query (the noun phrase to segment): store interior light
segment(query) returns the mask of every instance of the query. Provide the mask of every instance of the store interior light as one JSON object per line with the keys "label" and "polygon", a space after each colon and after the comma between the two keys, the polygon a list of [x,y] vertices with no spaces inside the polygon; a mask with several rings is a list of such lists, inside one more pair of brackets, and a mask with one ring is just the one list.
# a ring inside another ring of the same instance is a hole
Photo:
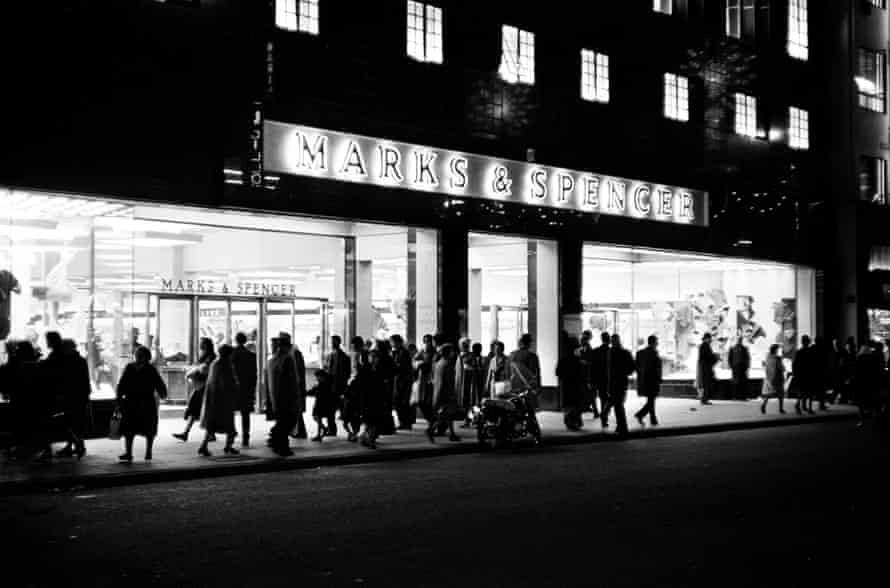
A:
{"label": "store interior light", "polygon": [[872,81],[868,79],[861,76],[856,76],[854,79],[859,91],[866,94],[875,94],[876,90],[876,84]]}

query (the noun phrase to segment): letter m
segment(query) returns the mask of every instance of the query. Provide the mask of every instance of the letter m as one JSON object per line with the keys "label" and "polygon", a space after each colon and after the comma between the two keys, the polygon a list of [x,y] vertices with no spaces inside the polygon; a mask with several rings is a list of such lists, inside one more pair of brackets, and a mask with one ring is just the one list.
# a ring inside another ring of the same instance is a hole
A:
{"label": "letter m", "polygon": [[303,133],[298,133],[299,141],[299,167],[312,170],[327,170],[327,151],[328,137],[322,134],[316,134],[311,136],[312,140],[310,144],[310,136]]}

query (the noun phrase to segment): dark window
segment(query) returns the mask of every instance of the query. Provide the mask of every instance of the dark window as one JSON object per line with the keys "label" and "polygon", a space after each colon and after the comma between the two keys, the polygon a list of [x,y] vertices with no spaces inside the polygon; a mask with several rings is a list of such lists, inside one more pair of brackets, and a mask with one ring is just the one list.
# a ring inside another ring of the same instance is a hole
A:
{"label": "dark window", "polygon": [[857,69],[855,81],[858,91],[858,100],[859,106],[876,112],[885,112],[886,78],[886,54],[882,51],[873,51],[868,49],[860,48],[858,52]]}
{"label": "dark window", "polygon": [[882,158],[863,156],[860,158],[859,185],[860,199],[878,204],[884,205],[888,204],[887,197],[887,161]]}

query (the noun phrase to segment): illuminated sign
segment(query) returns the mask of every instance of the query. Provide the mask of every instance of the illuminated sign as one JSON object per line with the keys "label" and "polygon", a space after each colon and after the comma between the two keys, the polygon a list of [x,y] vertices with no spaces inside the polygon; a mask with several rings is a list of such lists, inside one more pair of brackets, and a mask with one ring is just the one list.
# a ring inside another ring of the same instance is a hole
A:
{"label": "illuminated sign", "polygon": [[263,134],[266,171],[430,192],[458,198],[469,197],[691,225],[706,226],[708,222],[708,194],[702,191],[523,162],[501,159],[367,137],[266,120]]}
{"label": "illuminated sign", "polygon": [[298,297],[298,286],[291,283],[255,282],[240,281],[231,283],[224,280],[210,279],[186,279],[160,278],[160,292],[191,294],[209,294],[239,296],[251,297],[255,296],[270,297]]}

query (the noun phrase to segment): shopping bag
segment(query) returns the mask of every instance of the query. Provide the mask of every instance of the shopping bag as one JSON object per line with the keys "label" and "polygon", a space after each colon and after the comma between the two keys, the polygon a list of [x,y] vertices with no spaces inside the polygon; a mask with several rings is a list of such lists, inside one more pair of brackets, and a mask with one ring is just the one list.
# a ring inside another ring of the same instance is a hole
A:
{"label": "shopping bag", "polygon": [[115,408],[112,414],[109,424],[109,439],[114,440],[119,440],[121,437],[120,427],[122,418],[121,412],[119,408]]}
{"label": "shopping bag", "polygon": [[412,384],[409,405],[413,406],[420,404],[421,400],[421,384],[420,380],[415,380]]}

